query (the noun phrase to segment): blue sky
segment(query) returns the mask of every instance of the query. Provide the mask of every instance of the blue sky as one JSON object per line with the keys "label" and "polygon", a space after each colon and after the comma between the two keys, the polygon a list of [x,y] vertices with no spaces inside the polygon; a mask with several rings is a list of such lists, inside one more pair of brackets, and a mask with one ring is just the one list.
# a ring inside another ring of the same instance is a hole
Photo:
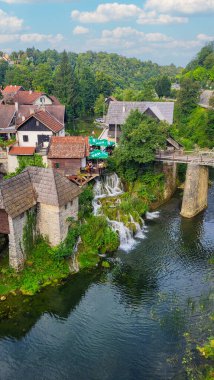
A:
{"label": "blue sky", "polygon": [[214,0],[139,0],[133,1],[123,0],[119,1],[79,0],[49,0],[43,1],[37,0],[0,0],[0,50],[9,52],[13,50],[23,49],[34,46],[42,50],[46,48],[54,48],[60,51],[64,49],[77,52],[83,52],[88,50],[114,52],[130,57],[135,57],[145,60],[151,60],[160,64],[168,64],[173,63],[184,66],[200,49],[206,43],[214,39]]}

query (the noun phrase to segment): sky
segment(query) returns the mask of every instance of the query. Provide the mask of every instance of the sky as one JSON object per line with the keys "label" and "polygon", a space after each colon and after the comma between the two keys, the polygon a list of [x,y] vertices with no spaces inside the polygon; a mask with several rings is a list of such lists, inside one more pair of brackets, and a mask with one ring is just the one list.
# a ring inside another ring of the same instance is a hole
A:
{"label": "sky", "polygon": [[34,46],[39,49],[54,48],[60,51],[65,50],[77,52],[84,52],[88,50],[118,53],[128,57],[135,57],[143,60],[151,60],[160,64],[173,64],[185,66],[207,42],[214,40],[214,0],[120,0],[110,1],[86,0],[0,0],[0,50],[10,53],[12,51]]}

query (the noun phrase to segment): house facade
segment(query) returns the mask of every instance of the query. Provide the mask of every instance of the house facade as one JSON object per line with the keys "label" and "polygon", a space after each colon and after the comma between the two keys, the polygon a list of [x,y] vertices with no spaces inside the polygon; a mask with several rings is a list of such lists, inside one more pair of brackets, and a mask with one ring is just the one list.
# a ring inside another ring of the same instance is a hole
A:
{"label": "house facade", "polygon": [[48,151],[48,163],[50,167],[55,169],[61,174],[65,176],[69,176],[76,175],[80,173],[81,169],[86,167],[86,159],[89,155],[89,146],[88,137],[76,136],[66,136],[64,137],[52,137],[50,143]]}
{"label": "house facade", "polygon": [[42,147],[47,148],[50,140],[52,136],[64,136],[65,132],[64,125],[62,124],[53,116],[46,110],[40,110],[37,112],[32,114],[17,127],[17,139],[19,147]]}
{"label": "house facade", "polygon": [[131,102],[115,101],[111,101],[109,105],[108,111],[105,122],[108,128],[107,133],[107,137],[111,140],[118,142],[121,134],[121,127],[126,121],[132,110],[137,110],[141,113],[145,115],[150,116],[154,118],[159,121],[164,121],[171,125],[173,122],[174,106],[174,102]]}

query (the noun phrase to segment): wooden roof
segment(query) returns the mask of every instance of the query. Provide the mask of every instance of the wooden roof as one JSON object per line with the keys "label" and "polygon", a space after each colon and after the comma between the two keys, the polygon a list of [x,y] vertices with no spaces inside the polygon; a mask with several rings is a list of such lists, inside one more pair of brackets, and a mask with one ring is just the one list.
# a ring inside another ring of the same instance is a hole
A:
{"label": "wooden roof", "polygon": [[114,101],[110,102],[106,119],[106,123],[110,125],[110,124],[117,125],[123,125],[128,117],[132,110],[139,110],[142,114],[149,110],[151,110],[154,115],[160,120],[163,120],[171,124],[173,123],[174,102],[132,102]]}
{"label": "wooden roof", "polygon": [[79,195],[81,191],[79,187],[52,169],[41,168],[37,167],[29,167],[20,174],[0,183],[0,208],[5,209],[8,215],[14,218],[33,207],[37,202],[60,207],[71,201]]}

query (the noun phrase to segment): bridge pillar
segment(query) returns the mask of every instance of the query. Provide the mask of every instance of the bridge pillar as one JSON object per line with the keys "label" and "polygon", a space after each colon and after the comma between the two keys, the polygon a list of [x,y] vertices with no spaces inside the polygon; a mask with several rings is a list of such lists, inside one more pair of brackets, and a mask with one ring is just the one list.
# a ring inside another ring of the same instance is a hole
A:
{"label": "bridge pillar", "polygon": [[171,198],[175,191],[177,186],[177,164],[174,162],[170,162],[172,163],[163,163],[163,171],[165,176],[164,195],[164,199],[166,200]]}
{"label": "bridge pillar", "polygon": [[208,191],[208,184],[209,174],[208,167],[190,163],[187,167],[186,177],[181,213],[182,216],[188,218],[192,218],[203,210],[207,207]]}

